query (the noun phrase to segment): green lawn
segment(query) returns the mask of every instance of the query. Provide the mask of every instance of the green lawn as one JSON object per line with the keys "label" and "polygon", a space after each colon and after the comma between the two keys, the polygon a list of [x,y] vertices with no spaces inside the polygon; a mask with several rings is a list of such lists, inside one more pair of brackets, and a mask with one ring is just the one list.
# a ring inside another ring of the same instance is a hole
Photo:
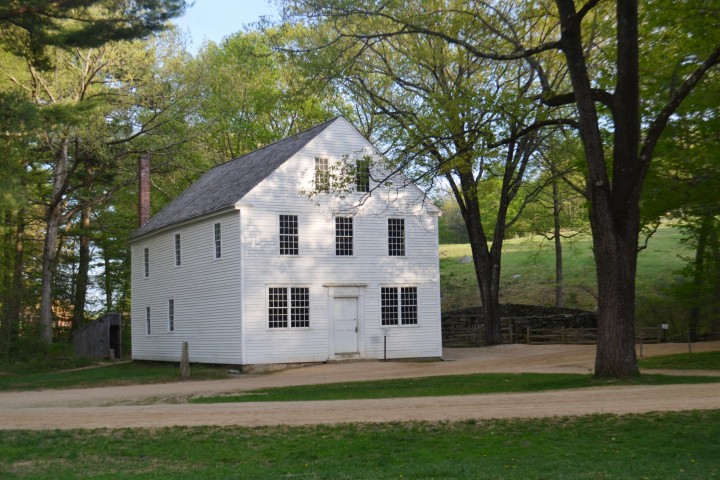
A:
{"label": "green lawn", "polygon": [[449,423],[404,423],[262,428],[216,427],[74,431],[7,431],[0,435],[0,479],[59,479],[92,478],[135,479],[274,479],[287,478],[310,479],[551,479],[555,480],[636,479],[720,479],[720,411],[690,412],[617,416],[607,415],[529,420],[498,420]]}
{"label": "green lawn", "polygon": [[[57,371],[53,370],[33,373],[0,372],[0,391],[13,390],[38,390],[42,389],[87,387],[171,382],[180,380],[178,364],[130,362],[94,368],[66,371]],[[207,366],[195,363],[191,368],[191,378],[197,380],[227,378],[227,367]]]}
{"label": "green lawn", "polygon": [[498,393],[525,392],[618,385],[649,385],[703,383],[720,383],[720,377],[689,377],[656,375],[647,375],[625,380],[599,380],[589,375],[565,374],[527,374],[478,374],[424,377],[418,378],[296,386],[259,389],[238,395],[224,395],[194,398],[191,403],[299,401],[393,398],[422,397]]}
{"label": "green lawn", "polygon": [[[659,229],[650,241],[648,248],[640,252],[638,262],[637,288],[638,294],[638,318],[645,324],[654,326],[661,323],[673,324],[683,317],[677,314],[677,306],[667,296],[665,289],[679,277],[674,273],[684,265],[680,255],[687,255],[688,251],[680,242],[681,235],[677,229],[666,226]],[[506,240],[504,244],[501,277],[500,299],[501,303],[513,303],[547,305],[554,305],[555,260],[553,244],[542,237],[526,237]],[[460,260],[471,255],[469,244],[457,245],[440,245],[441,283],[443,310],[476,306],[480,301],[472,262],[461,264]],[[566,306],[590,309],[595,309],[596,284],[590,237],[586,235],[564,241],[564,273],[566,288]]]}
{"label": "green lawn", "polygon": [[639,364],[641,368],[652,369],[683,369],[720,370],[720,351],[712,352],[686,353],[660,356],[640,359]]}

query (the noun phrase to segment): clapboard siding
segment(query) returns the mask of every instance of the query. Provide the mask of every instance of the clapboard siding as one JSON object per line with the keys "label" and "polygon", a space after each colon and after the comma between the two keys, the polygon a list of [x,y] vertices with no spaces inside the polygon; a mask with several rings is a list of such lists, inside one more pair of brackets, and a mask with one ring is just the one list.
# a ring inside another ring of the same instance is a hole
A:
{"label": "clapboard siding", "polygon": [[[380,358],[384,354],[380,315],[380,287],[385,286],[416,286],[418,290],[418,325],[392,327],[388,345],[388,358],[440,356],[439,268],[437,242],[437,217],[429,213],[423,202],[428,201],[417,188],[376,190],[355,214],[353,256],[335,256],[335,216],[342,213],[348,201],[359,201],[363,194],[351,194],[343,200],[332,194],[316,196],[310,199],[300,193],[310,188],[314,173],[315,157],[325,157],[338,162],[350,152],[373,152],[372,147],[345,121],[337,121],[256,187],[240,202],[246,283],[245,328],[246,342],[245,363],[266,363],[322,361],[333,357],[329,291],[324,285],[364,284],[360,298],[359,340],[361,357]],[[311,286],[310,311],[311,329],[284,330],[268,328],[267,292],[268,286]],[[279,256],[279,214],[297,215],[299,223],[299,256]],[[388,257],[387,217],[405,218],[406,240],[406,257]]]}
{"label": "clapboard siding", "polygon": [[[238,212],[222,214],[156,233],[132,243],[132,283],[133,287],[132,322],[133,359],[179,361],[183,341],[188,341],[191,362],[242,364],[241,347],[240,237]],[[222,255],[220,259],[214,259],[214,223],[221,223]],[[175,306],[175,331],[168,332],[168,299],[173,299]],[[181,235],[181,266],[175,266],[175,249],[174,240],[177,233]],[[150,277],[144,278],[144,248],[150,248]],[[151,306],[151,335],[146,335],[145,310],[147,306]]]}
{"label": "clapboard siding", "polygon": [[[374,149],[345,119],[336,119],[294,153],[237,200],[235,211],[168,227],[136,237],[132,242],[133,302],[132,310],[133,358],[178,361],[183,341],[189,341],[191,362],[242,364],[317,362],[335,358],[332,309],[336,297],[357,297],[358,357],[381,358],[383,354],[380,289],[384,286],[415,286],[418,292],[418,325],[391,327],[387,345],[388,358],[439,357],[441,352],[437,210],[414,185],[402,189],[403,178],[394,186],[375,190],[353,213],[354,256],[335,256],[335,216],[347,211],[346,207],[363,199],[363,194],[351,193],[344,199],[332,194],[309,197],[302,193],[312,188],[316,157],[326,157],[333,163],[354,155],[378,154]],[[268,287],[308,287],[310,295],[310,327],[301,329],[268,328]],[[299,256],[279,255],[279,214],[298,215],[299,225]],[[405,257],[388,257],[388,217],[405,219]],[[213,224],[222,221],[223,259],[213,260]],[[176,332],[167,332],[167,299],[175,299]],[[151,278],[143,279],[143,248],[151,248]],[[181,234],[182,266],[174,265],[174,235]],[[152,334],[145,336],[145,306],[151,306]],[[264,161],[273,162],[266,150]]]}

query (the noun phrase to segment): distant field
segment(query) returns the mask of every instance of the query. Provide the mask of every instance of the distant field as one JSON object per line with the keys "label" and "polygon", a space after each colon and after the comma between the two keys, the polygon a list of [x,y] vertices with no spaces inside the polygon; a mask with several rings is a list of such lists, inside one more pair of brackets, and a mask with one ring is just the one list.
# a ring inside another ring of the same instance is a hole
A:
{"label": "distant field", "polygon": [[[504,244],[501,277],[500,302],[505,303],[518,303],[548,305],[554,305],[555,258],[553,244],[542,237],[536,236],[506,240]],[[638,317],[641,323],[652,325],[660,323],[673,323],[679,317],[674,310],[673,303],[664,290],[679,278],[675,272],[683,266],[683,261],[680,257],[689,253],[680,242],[681,234],[671,227],[662,227],[651,239],[647,249],[640,252],[639,257],[637,285],[638,297]],[[596,283],[590,236],[584,235],[564,241],[565,306],[594,309],[596,305]],[[472,262],[462,263],[462,259],[471,255],[469,245],[440,245],[441,284],[443,311],[475,305],[480,301]]]}

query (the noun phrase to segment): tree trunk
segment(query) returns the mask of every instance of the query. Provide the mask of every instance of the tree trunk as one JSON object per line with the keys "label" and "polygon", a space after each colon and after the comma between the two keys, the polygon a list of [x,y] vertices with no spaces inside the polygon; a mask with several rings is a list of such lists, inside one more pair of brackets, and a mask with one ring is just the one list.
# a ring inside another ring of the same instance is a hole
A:
{"label": "tree trunk", "polygon": [[[697,293],[701,290],[703,286],[704,275],[705,271],[704,262],[706,253],[706,249],[711,219],[710,217],[704,217],[702,221],[698,235],[695,258],[693,268],[693,284]],[[698,327],[701,315],[701,306],[698,302],[701,297],[695,296],[695,300],[690,309],[688,325],[688,333],[690,341],[694,342],[697,341],[697,335]]]}
{"label": "tree trunk", "polygon": [[[556,278],[555,281],[555,303],[557,307],[564,307],[563,265],[560,214],[561,210],[560,205],[558,182],[556,178],[552,183],[553,214],[554,226],[555,265]],[[553,168],[552,174],[555,175],[556,173]]]}
{"label": "tree trunk", "polygon": [[476,277],[479,286],[484,318],[484,332],[482,338],[482,345],[494,345],[502,343],[500,324],[499,289],[500,271],[499,257],[495,259],[488,248],[484,238],[478,231],[478,225],[469,224],[468,229]]}
{"label": "tree trunk", "polygon": [[81,212],[79,251],[79,263],[77,277],[75,284],[73,322],[73,331],[82,328],[85,322],[85,309],[87,292],[89,281],[89,267],[91,258],[90,251],[90,239],[89,235],[91,207],[84,207]]}
{"label": "tree trunk", "polygon": [[110,257],[108,253],[103,249],[104,271],[104,287],[106,299],[106,313],[110,313],[112,311],[113,287],[111,275],[110,271],[112,267],[111,266]]}
{"label": "tree trunk", "polygon": [[41,291],[40,312],[40,339],[49,345],[52,341],[53,321],[52,300],[53,273],[55,265],[55,260],[58,231],[63,218],[61,208],[61,204],[66,190],[69,171],[67,143],[67,139],[62,139],[55,159],[56,163],[54,174],[52,196],[46,212],[46,233],[43,250]]}

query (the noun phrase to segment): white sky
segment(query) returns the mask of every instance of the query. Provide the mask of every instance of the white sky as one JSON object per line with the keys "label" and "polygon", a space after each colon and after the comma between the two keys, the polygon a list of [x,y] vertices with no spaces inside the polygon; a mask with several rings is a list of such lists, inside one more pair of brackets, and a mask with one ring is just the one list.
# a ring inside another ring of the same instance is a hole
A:
{"label": "white sky", "polygon": [[173,20],[182,30],[189,33],[191,41],[188,45],[192,53],[196,53],[203,43],[209,40],[218,43],[225,37],[242,30],[244,26],[256,22],[263,16],[277,16],[277,10],[275,6],[270,4],[268,0],[195,0],[194,5],[186,10],[185,16]]}

